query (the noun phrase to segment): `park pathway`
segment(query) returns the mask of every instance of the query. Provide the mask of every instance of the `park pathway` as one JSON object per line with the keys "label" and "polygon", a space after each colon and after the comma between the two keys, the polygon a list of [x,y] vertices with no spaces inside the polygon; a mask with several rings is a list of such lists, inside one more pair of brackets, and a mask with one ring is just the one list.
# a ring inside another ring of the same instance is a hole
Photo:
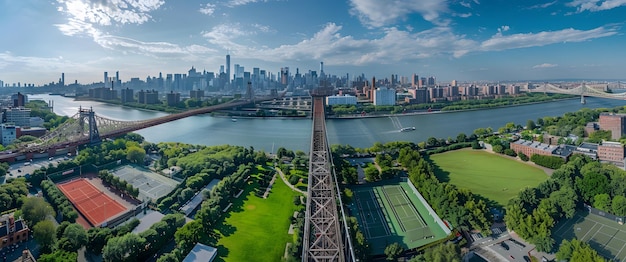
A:
{"label": "park pathway", "polygon": [[307,194],[306,192],[301,190],[297,188],[293,185],[290,183],[289,183],[281,169],[277,167],[275,167],[275,169],[279,174],[279,175],[285,184],[291,188],[293,190],[302,194],[306,196]]}

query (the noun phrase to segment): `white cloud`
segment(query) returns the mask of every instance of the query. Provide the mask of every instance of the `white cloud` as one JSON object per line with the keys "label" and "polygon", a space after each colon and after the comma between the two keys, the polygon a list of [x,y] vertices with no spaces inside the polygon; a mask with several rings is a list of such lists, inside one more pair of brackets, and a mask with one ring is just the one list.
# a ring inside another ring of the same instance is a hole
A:
{"label": "white cloud", "polygon": [[115,24],[141,24],[151,19],[150,12],[156,10],[164,4],[164,0],[134,0],[130,1],[126,0],[56,0],[59,6],[57,10],[68,15],[68,22],[64,24],[58,24],[56,25],[63,34],[70,35],[75,35],[81,33],[94,34],[94,26],[109,26]]}
{"label": "white cloud", "polygon": [[544,3],[542,4],[538,4],[528,7],[528,9],[543,9],[553,5],[557,3],[557,1],[553,1],[553,2]]}
{"label": "white cloud", "polygon": [[185,59],[185,58],[190,59],[198,55],[202,55],[215,52],[217,51],[200,45],[180,46],[175,44],[164,42],[144,42],[128,38],[108,35],[93,39],[101,46],[110,49],[123,52],[129,52],[151,56],[156,58],[169,57],[175,57]]}
{"label": "white cloud", "polygon": [[199,12],[210,16],[215,12],[216,6],[216,5],[209,3],[207,3],[199,9]]}
{"label": "white cloud", "polygon": [[460,5],[465,7],[467,8],[471,8],[471,3],[467,2],[460,2]]}
{"label": "white cloud", "polygon": [[597,38],[611,36],[616,34],[619,32],[614,28],[599,27],[591,30],[578,30],[570,28],[557,31],[545,31],[537,33],[516,34],[503,36],[500,32],[489,39],[481,43],[480,49],[484,51],[491,51],[511,49],[549,45],[550,44],[566,42],[579,42]]}
{"label": "white cloud", "polygon": [[578,12],[589,11],[593,12],[607,10],[615,8],[622,6],[626,6],[626,0],[604,0],[606,1],[598,0],[574,0],[573,2],[566,4],[569,6],[576,7]]}
{"label": "white cloud", "polygon": [[229,7],[233,7],[245,5],[258,2],[264,2],[267,0],[231,0],[224,4]]}
{"label": "white cloud", "polygon": [[391,24],[399,20],[404,19],[409,15],[415,13],[419,13],[425,20],[438,25],[449,21],[439,21],[440,13],[448,11],[447,2],[442,0],[422,0],[418,1],[410,0],[391,0],[387,1],[373,0],[351,0],[351,13],[359,18],[363,24],[375,27],[380,27]]}
{"label": "white cloud", "polygon": [[543,63],[544,64],[539,64],[532,67],[534,69],[547,68],[551,68],[559,66],[557,64]]}
{"label": "white cloud", "polygon": [[498,31],[498,33],[500,33],[508,31],[511,28],[507,25],[503,25],[505,26],[502,26],[497,29]]}

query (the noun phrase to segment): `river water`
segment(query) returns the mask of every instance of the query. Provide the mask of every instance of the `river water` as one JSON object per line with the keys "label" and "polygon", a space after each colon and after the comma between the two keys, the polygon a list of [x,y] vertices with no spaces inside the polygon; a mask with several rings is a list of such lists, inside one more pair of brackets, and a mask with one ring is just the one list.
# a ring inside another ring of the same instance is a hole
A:
{"label": "river water", "polygon": [[[567,112],[577,111],[582,108],[608,108],[626,105],[626,101],[588,97],[585,105],[580,104],[580,99],[572,99],[553,102],[494,109],[446,113],[436,113],[390,117],[350,119],[327,119],[327,133],[330,144],[340,144],[363,148],[372,146],[375,142],[408,141],[418,143],[430,137],[442,138],[455,137],[462,132],[470,135],[476,128],[491,127],[495,130],[509,122],[525,125],[528,119],[534,120],[546,116],[560,116]],[[187,118],[136,131],[148,141],[156,143],[161,142],[180,142],[193,144],[212,145],[230,144],[232,145],[249,146],[269,152],[280,147],[295,150],[309,151],[312,119],[240,118],[234,123],[230,118],[202,115]],[[165,113],[131,108],[91,101],[75,101],[71,98],[44,94],[29,95],[30,100],[54,101],[54,112],[60,115],[74,116],[77,112],[79,107],[92,108],[98,116],[119,120],[142,120],[167,115]],[[416,131],[406,132],[399,132],[400,127],[416,127]]]}

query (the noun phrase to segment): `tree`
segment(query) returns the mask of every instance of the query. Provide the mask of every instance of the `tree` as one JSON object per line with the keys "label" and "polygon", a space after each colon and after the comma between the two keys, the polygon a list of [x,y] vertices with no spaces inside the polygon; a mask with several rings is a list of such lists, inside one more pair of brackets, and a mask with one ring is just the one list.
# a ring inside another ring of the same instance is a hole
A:
{"label": "tree", "polygon": [[534,130],[537,127],[534,121],[532,120],[528,120],[527,122],[526,129],[530,130]]}
{"label": "tree", "polygon": [[611,207],[612,205],[613,214],[617,216],[626,216],[626,197],[625,197],[621,195],[616,195],[613,199],[612,203]]}
{"label": "tree", "polygon": [[464,133],[459,133],[457,136],[457,141],[460,142],[466,142],[467,140],[467,135]]}
{"label": "tree", "polygon": [[594,196],[593,201],[593,206],[598,209],[608,212],[612,212],[611,205],[611,199],[609,194],[603,193],[605,194],[599,194]]}
{"label": "tree", "polygon": [[521,152],[519,152],[518,155],[521,160],[525,162],[529,160],[529,157],[525,154]]}
{"label": "tree", "polygon": [[21,209],[24,219],[28,222],[31,227],[41,221],[45,220],[49,216],[54,216],[54,211],[50,205],[41,197],[30,197],[25,199]]}
{"label": "tree", "polygon": [[607,261],[601,256],[593,249],[588,244],[577,239],[573,239],[570,241],[564,239],[556,255],[557,261],[583,262],[602,262]]}
{"label": "tree", "polygon": [[81,225],[74,223],[67,226],[64,231],[61,240],[67,239],[68,243],[63,249],[67,251],[75,252],[87,243],[88,239],[87,233]]}
{"label": "tree", "polygon": [[133,233],[129,233],[118,237],[114,237],[108,240],[102,251],[102,256],[104,261],[136,261],[138,256],[140,252],[143,248],[146,240]]}
{"label": "tree", "polygon": [[146,153],[144,149],[140,147],[134,146],[127,148],[127,157],[126,157],[130,162],[138,164],[142,164],[146,155]]}
{"label": "tree", "polygon": [[404,252],[404,248],[397,242],[394,242],[386,247],[384,251],[384,253],[387,257],[386,259],[390,261],[394,261]]}
{"label": "tree", "polygon": [[54,262],[77,261],[77,253],[75,252],[70,252],[63,250],[56,250],[55,252],[48,254],[42,254],[37,260],[37,261],[42,262]]}
{"label": "tree", "polygon": [[457,245],[450,243],[444,244],[446,243],[442,243],[435,246],[424,250],[424,254],[410,261],[417,261],[422,262],[420,261],[435,262],[461,262],[461,254],[460,249]]}
{"label": "tree", "polygon": [[55,226],[52,221],[48,220],[44,220],[37,223],[33,228],[33,236],[36,241],[42,246],[42,253],[47,253],[51,251],[56,241],[56,235]]}
{"label": "tree", "polygon": [[186,224],[181,228],[176,231],[175,236],[175,240],[177,244],[183,251],[185,253],[191,250],[195,244],[199,241],[202,234],[202,224],[195,220]]}
{"label": "tree", "polygon": [[590,172],[584,173],[582,178],[576,178],[576,187],[580,193],[584,201],[589,202],[598,194],[609,193],[609,183],[608,179],[606,175],[595,172]]}

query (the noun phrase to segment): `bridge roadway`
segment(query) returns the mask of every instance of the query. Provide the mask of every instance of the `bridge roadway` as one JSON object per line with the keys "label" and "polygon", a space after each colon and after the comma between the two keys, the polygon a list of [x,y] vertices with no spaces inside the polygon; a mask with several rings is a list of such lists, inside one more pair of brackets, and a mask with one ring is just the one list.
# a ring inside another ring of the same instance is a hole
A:
{"label": "bridge roadway", "polygon": [[[204,114],[223,109],[241,106],[252,103],[251,101],[245,100],[236,100],[217,105],[190,110],[183,112],[141,121],[135,121],[133,125],[126,126],[109,132],[100,133],[100,138],[104,139],[117,137],[127,133],[146,128],[196,115]],[[57,150],[68,149],[74,150],[81,145],[87,144],[91,141],[89,137],[85,137],[80,139],[71,141],[64,141],[48,145],[43,145],[21,148],[14,152],[7,154],[0,155],[0,162],[13,162],[23,157],[26,159],[32,159],[35,153],[46,153],[50,156],[54,156]],[[257,99],[254,101],[265,101],[273,99],[275,97],[267,97],[265,98]]]}
{"label": "bridge roadway", "polygon": [[350,238],[347,233],[346,219],[340,219],[340,215],[344,215],[343,205],[337,193],[339,189],[336,182],[336,178],[332,169],[332,159],[326,133],[324,106],[323,96],[313,96],[313,125],[309,169],[308,192],[303,240],[303,250],[302,261],[353,261],[354,257],[351,246]]}

